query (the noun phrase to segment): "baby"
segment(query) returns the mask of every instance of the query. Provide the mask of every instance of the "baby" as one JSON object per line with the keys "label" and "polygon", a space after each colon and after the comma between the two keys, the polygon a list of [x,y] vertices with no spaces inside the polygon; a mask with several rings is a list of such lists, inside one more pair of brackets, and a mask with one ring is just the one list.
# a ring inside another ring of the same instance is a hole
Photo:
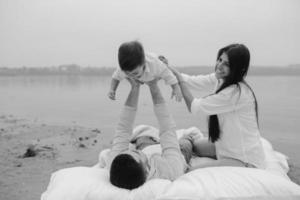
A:
{"label": "baby", "polygon": [[181,101],[182,97],[181,91],[176,78],[174,74],[169,70],[167,66],[168,62],[163,56],[158,56],[154,54],[148,53],[145,54],[141,43],[137,41],[132,41],[121,44],[119,48],[118,55],[118,59],[120,68],[116,69],[113,74],[112,77],[110,89],[108,95],[110,99],[115,100],[116,92],[118,86],[121,80],[125,78],[132,78],[137,80],[141,83],[148,82],[155,79],[163,79],[167,85],[171,85],[172,89],[172,97],[175,97],[176,101]]}

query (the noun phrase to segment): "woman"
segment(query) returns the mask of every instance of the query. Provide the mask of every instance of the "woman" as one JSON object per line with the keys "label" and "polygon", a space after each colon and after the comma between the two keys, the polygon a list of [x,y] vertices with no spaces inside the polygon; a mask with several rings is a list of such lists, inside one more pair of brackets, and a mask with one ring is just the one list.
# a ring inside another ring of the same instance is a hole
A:
{"label": "woman", "polygon": [[[202,167],[215,166],[241,166],[248,167],[265,168],[265,158],[260,136],[259,128],[258,124],[257,103],[254,93],[250,86],[246,83],[245,78],[248,71],[250,59],[250,54],[248,48],[242,44],[231,44],[219,50],[215,69],[215,73],[207,75],[192,76],[181,74],[174,69],[171,69],[176,76],[180,85],[185,102],[189,111],[193,113],[203,113],[209,116],[208,124],[209,132],[209,137],[206,141],[191,137],[184,137],[180,142],[183,152],[186,152],[192,149],[197,156],[202,156],[214,158],[216,159],[193,167],[189,170]],[[190,87],[211,93],[209,95],[201,98],[195,98],[190,91]]]}

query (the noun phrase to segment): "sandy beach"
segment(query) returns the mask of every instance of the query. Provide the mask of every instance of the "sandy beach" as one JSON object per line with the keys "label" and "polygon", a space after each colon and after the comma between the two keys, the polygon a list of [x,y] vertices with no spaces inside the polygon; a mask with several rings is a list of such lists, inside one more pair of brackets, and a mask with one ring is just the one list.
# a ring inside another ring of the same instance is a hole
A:
{"label": "sandy beach", "polygon": [[[0,199],[11,200],[21,199],[26,200],[39,199],[42,192],[46,190],[52,172],[59,169],[78,166],[93,166],[97,161],[99,152],[103,149],[109,147],[111,138],[107,137],[101,130],[78,126],[59,126],[41,123],[35,120],[24,119],[20,119],[14,116],[0,116],[0,154],[1,158],[0,169],[1,178],[0,179]],[[289,175],[294,182],[300,184],[300,167],[290,162],[291,168]]]}
{"label": "sandy beach", "polygon": [[40,199],[40,195],[47,187],[51,173],[59,169],[76,166],[92,166],[97,162],[98,154],[101,150],[109,145],[109,139],[103,137],[101,130],[75,126],[69,126],[69,127],[50,125],[24,119],[19,119],[13,116],[0,116],[0,155],[1,159],[0,164],[0,199],[11,200],[21,199],[25,200]]}

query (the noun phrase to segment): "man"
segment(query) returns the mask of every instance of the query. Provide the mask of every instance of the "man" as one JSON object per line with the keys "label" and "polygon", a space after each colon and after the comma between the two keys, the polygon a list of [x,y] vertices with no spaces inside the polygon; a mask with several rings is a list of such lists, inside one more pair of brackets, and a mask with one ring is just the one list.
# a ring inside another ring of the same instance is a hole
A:
{"label": "man", "polygon": [[121,114],[120,119],[117,125],[116,132],[113,141],[113,145],[109,155],[110,159],[109,163],[110,175],[110,181],[115,186],[127,189],[133,189],[138,187],[145,183],[147,179],[158,178],[173,180],[180,176],[184,173],[187,166],[183,157],[182,157],[175,131],[176,126],[174,121],[167,108],[165,101],[157,84],[157,80],[154,80],[147,83],[149,87],[154,106],[154,112],[159,124],[160,136],[160,144],[162,148],[162,154],[154,154],[148,159],[146,155],[140,150],[129,150],[129,145],[134,122],[136,114],[140,87],[140,85],[135,79],[128,79],[131,85],[131,90],[128,96]]}

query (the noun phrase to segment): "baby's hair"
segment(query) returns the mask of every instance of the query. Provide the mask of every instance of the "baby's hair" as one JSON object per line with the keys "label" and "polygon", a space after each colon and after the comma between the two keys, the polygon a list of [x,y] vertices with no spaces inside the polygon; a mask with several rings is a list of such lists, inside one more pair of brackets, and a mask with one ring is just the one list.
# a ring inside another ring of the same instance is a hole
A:
{"label": "baby's hair", "polygon": [[139,66],[144,64],[145,60],[145,56],[143,47],[141,43],[137,41],[129,41],[131,42],[126,42],[120,45],[118,52],[118,59],[120,67],[123,71],[132,71],[138,67]]}

